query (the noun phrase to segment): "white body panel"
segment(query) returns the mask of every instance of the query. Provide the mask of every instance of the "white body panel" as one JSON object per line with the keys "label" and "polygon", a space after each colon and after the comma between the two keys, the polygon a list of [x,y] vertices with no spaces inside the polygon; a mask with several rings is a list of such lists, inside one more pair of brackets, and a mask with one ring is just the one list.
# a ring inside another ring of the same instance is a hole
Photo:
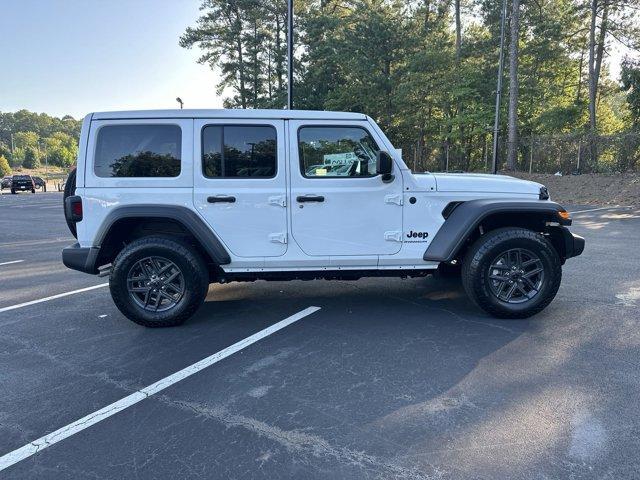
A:
{"label": "white body panel", "polygon": [[[540,185],[503,176],[458,174],[413,174],[378,126],[367,116],[355,113],[263,110],[169,110],[165,111],[105,112],[88,115],[83,123],[78,160],[77,194],[83,198],[84,219],[77,224],[79,244],[83,247],[94,246],[96,235],[106,216],[115,208],[126,205],[177,205],[189,208],[198,214],[227,249],[232,262],[221,267],[228,272],[298,271],[385,269],[434,269],[438,263],[423,261],[423,254],[444,221],[442,211],[449,202],[488,197],[537,198]],[[170,178],[104,178],[96,176],[93,168],[96,137],[100,127],[109,124],[151,124],[155,123],[179,125],[182,131],[181,167],[179,176]],[[305,125],[358,126],[367,129],[381,149],[389,152],[394,159],[393,181],[385,183],[380,176],[369,177],[307,178],[302,174],[298,154],[298,128]],[[272,178],[206,178],[202,172],[202,127],[210,124],[253,125],[271,125],[277,131],[277,174]],[[323,203],[299,203],[296,197],[313,194],[326,197]],[[208,196],[235,196],[235,203],[209,203]],[[413,232],[427,235],[412,236]]]}
{"label": "white body panel", "polygon": [[[321,126],[364,127],[379,145],[383,142],[363,121],[344,121],[337,123],[331,120],[290,120],[289,124],[290,140],[290,194],[292,234],[295,241],[306,255],[353,256],[370,256],[395,254],[401,249],[401,241],[385,239],[385,234],[389,237],[391,233],[402,234],[402,176],[396,176],[393,181],[386,183],[382,181],[380,176],[368,177],[318,177],[312,178],[303,176],[298,155],[298,128],[305,126]],[[323,202],[300,203],[297,198],[311,195],[325,197]]]}
{"label": "white body panel", "polygon": [[[204,176],[201,162],[202,152],[201,131],[206,126],[230,124],[229,120],[213,119],[197,119],[194,126],[194,206],[230,252],[239,257],[275,257],[283,255],[287,249],[287,234],[286,177],[287,163],[284,120],[257,120],[233,119],[233,125],[260,126],[267,126],[275,128],[277,143],[277,167],[275,177],[271,178],[208,178]],[[232,203],[210,203],[206,200],[212,196],[228,196],[237,199]]]}

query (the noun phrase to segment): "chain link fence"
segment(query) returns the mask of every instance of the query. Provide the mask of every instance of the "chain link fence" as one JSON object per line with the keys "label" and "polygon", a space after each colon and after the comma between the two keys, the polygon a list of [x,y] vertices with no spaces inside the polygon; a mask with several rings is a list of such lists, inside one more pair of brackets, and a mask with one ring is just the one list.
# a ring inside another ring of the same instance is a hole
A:
{"label": "chain link fence", "polygon": [[[518,155],[515,167],[517,172],[570,174],[577,173],[622,173],[629,172],[640,173],[640,133],[628,133],[618,135],[596,136],[569,134],[571,135],[540,135],[521,137],[518,143]],[[414,145],[404,149],[406,162],[414,171],[491,172],[492,166],[492,143],[490,135],[486,135],[470,147],[450,146],[446,144],[428,146],[422,149],[422,155]],[[498,138],[498,170],[506,170],[507,143],[505,138]]]}

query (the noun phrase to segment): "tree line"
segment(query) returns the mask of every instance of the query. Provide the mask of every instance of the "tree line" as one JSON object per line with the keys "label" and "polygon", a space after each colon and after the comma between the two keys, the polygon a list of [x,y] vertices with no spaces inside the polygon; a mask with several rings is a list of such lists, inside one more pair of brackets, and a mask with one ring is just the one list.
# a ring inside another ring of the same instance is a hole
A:
{"label": "tree line", "polygon": [[59,118],[50,116],[44,113],[36,113],[25,110],[20,110],[16,112],[0,112],[0,174],[5,175],[10,174],[14,169],[27,168],[31,169],[37,168],[43,164],[65,168],[72,166],[76,160],[81,123],[70,116]]}
{"label": "tree line", "polygon": [[[379,122],[396,146],[402,147],[407,163],[443,169],[450,158],[467,170],[478,169],[486,160],[492,136],[500,39],[502,0],[295,0],[294,108],[305,109],[356,111],[366,113]],[[499,134],[504,141],[506,168],[512,169],[518,157],[527,155],[527,147],[518,137],[555,134],[584,134],[587,138],[637,130],[640,124],[640,63],[625,57],[620,78],[612,78],[608,54],[616,44],[636,50],[640,45],[639,0],[508,0],[506,31],[504,93]],[[222,73],[217,88],[226,108],[282,108],[286,107],[287,31],[286,1],[280,0],[203,0],[198,22],[185,30],[178,43],[185,48],[198,47],[202,53],[199,61]],[[597,145],[594,141],[584,153],[597,159]]]}

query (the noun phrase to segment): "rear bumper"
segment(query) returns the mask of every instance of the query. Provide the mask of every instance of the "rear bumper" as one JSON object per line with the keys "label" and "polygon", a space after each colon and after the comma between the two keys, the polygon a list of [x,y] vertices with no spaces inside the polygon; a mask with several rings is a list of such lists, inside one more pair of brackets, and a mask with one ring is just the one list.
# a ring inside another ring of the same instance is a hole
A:
{"label": "rear bumper", "polygon": [[584,250],[585,245],[585,241],[583,237],[576,235],[569,231],[566,227],[562,227],[562,231],[563,235],[565,251],[565,258],[569,258],[578,256],[582,254]]}
{"label": "rear bumper", "polygon": [[94,274],[98,274],[97,266],[96,266],[99,248],[95,247],[82,247],[77,243],[63,249],[62,254],[62,260],[64,265],[71,269],[77,270],[85,273]]}

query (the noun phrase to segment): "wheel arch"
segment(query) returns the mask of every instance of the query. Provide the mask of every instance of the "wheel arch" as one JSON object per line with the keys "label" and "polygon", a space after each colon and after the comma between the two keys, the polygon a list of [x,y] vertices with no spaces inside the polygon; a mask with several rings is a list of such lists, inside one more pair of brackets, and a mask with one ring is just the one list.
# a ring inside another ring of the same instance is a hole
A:
{"label": "wheel arch", "polygon": [[[482,233],[504,227],[520,227],[539,232],[549,231],[552,243],[562,258],[565,252],[561,251],[564,245],[560,240],[555,240],[554,229],[562,229],[561,225],[571,225],[571,220],[560,216],[560,212],[566,212],[562,206],[554,202],[549,201],[518,199],[479,199],[462,202],[452,202],[443,211],[446,220],[436,234],[423,255],[424,261],[450,262],[465,252],[470,244],[478,238]],[[556,227],[548,227],[549,223],[558,225]]]}
{"label": "wheel arch", "polygon": [[118,207],[109,213],[96,233],[94,240],[94,247],[99,247],[95,267],[110,263],[115,257],[125,243],[146,236],[153,236],[178,237],[192,242],[208,263],[218,265],[224,265],[231,262],[228,252],[213,232],[196,213],[186,207],[173,205],[136,205]]}

